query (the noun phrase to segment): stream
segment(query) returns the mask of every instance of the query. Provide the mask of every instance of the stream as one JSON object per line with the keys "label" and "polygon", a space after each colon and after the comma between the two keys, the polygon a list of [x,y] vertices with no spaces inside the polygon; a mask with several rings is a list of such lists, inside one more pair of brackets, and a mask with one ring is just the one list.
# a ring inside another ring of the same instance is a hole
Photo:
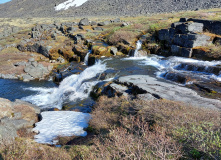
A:
{"label": "stream", "polygon": [[[167,58],[155,55],[149,55],[146,57],[140,57],[138,51],[142,45],[137,44],[137,48],[135,51],[135,57],[117,58],[106,58],[104,57],[99,60],[92,66],[87,68],[79,74],[73,74],[63,79],[59,86],[51,81],[38,81],[24,82],[16,80],[10,80],[0,79],[0,97],[14,101],[16,99],[22,99],[38,106],[43,110],[43,121],[38,122],[34,130],[41,133],[35,137],[37,142],[42,143],[57,144],[53,139],[57,136],[55,133],[59,135],[70,136],[72,132],[76,135],[86,136],[86,134],[83,130],[87,125],[90,115],[87,113],[91,112],[91,107],[95,103],[90,96],[90,93],[96,84],[110,81],[119,77],[131,75],[149,75],[169,84],[170,83],[183,86],[190,85],[194,83],[205,83],[209,84],[213,82],[220,83],[221,81],[221,61],[212,61],[210,62],[178,57],[167,57]],[[70,112],[66,111],[52,112],[48,112],[50,109],[57,108],[61,110],[66,106],[68,106],[68,110],[73,111],[77,110],[81,112]],[[114,74],[105,79],[98,79],[103,72],[113,72]],[[53,129],[49,129],[54,133],[48,131],[46,128],[55,123],[58,125]],[[87,65],[90,52],[89,51],[84,61],[85,65]],[[213,87],[216,92],[221,93],[221,87]],[[64,124],[69,119],[70,124]],[[72,124],[71,121],[80,122]],[[64,126],[66,127],[64,133]],[[45,125],[50,123],[49,126]],[[64,116],[62,120],[61,116]],[[73,131],[73,125],[75,126]],[[49,138],[48,135],[52,135]]]}

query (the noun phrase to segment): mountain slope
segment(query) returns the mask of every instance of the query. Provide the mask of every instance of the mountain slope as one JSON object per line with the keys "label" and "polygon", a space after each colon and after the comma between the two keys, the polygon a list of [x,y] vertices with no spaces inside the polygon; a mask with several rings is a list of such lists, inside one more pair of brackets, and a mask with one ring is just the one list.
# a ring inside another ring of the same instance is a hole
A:
{"label": "mountain slope", "polygon": [[[0,17],[40,17],[75,16],[105,16],[110,15],[117,16],[132,15],[130,16],[139,15],[144,15],[150,13],[156,13],[177,11],[186,10],[206,9],[211,8],[220,8],[221,6],[220,0],[82,0],[84,1],[76,0],[18,0],[11,0],[13,1],[0,5]],[[60,4],[68,1],[69,6],[62,7],[67,10],[62,9],[57,11],[54,9]],[[69,3],[76,3],[77,8]]]}

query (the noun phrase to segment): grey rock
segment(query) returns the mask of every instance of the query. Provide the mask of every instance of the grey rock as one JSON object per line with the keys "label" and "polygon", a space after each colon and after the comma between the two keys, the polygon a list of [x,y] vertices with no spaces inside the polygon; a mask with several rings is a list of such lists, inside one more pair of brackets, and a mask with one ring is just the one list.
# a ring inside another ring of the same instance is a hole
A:
{"label": "grey rock", "polygon": [[206,20],[200,19],[195,19],[191,18],[187,20],[190,21],[191,21],[199,23],[203,23],[204,27],[203,25],[203,30],[206,31],[208,31],[215,34],[220,35],[221,35],[221,26],[220,28],[221,24],[221,21]]}
{"label": "grey rock", "polygon": [[31,64],[32,66],[37,67],[38,63],[36,61],[32,61]]}
{"label": "grey rock", "polygon": [[22,78],[24,82],[28,82],[32,80],[34,80],[34,78],[27,74],[26,74],[22,76]]}
{"label": "grey rock", "polygon": [[31,34],[31,38],[32,38],[36,39],[41,37],[42,34],[38,31],[32,31]]}
{"label": "grey rock", "polygon": [[14,74],[1,74],[1,78],[6,79],[18,79],[18,77]]}
{"label": "grey rock", "polygon": [[89,25],[89,21],[88,18],[84,18],[80,20],[79,25],[82,26],[88,26]]}
{"label": "grey rock", "polygon": [[67,28],[67,32],[70,33],[76,32],[78,29],[77,28],[72,26],[72,27]]}
{"label": "grey rock", "polygon": [[6,145],[12,143],[14,141],[15,137],[18,137],[17,132],[13,124],[11,123],[9,123],[5,125],[2,125],[0,122],[0,145],[2,144]]}
{"label": "grey rock", "polygon": [[14,103],[17,105],[20,104],[26,105],[34,109],[36,114],[40,114],[41,111],[39,107],[35,105],[21,100],[17,99],[16,99]]}
{"label": "grey rock", "polygon": [[92,21],[91,20],[90,25],[93,26],[97,25],[97,22],[96,21]]}
{"label": "grey rock", "polygon": [[110,50],[113,55],[116,55],[118,51],[118,49],[116,47],[112,46]]}
{"label": "grey rock", "polygon": [[99,31],[103,31],[104,29],[101,27],[93,27],[93,30]]}
{"label": "grey rock", "polygon": [[11,120],[11,123],[14,125],[16,130],[24,128],[31,127],[34,125],[32,124],[26,120],[22,119],[18,119],[16,120]]}
{"label": "grey rock", "polygon": [[199,32],[199,33],[203,32],[203,25],[204,27],[203,23],[197,23],[190,22],[186,23],[183,23],[179,25],[176,26],[176,30],[180,32],[181,34],[185,34],[189,32],[193,32],[195,33]]}
{"label": "grey rock", "polygon": [[121,26],[122,27],[128,26],[130,24],[127,22],[123,22]]}
{"label": "grey rock", "polygon": [[175,101],[181,101],[185,103],[190,104],[194,106],[210,108],[215,109],[221,109],[221,102],[218,100],[211,99],[199,96],[196,92],[190,89],[174,84],[164,82],[160,81],[155,78],[145,75],[134,75],[130,76],[120,77],[117,82],[117,83],[122,84],[129,86],[133,85],[138,87],[144,90],[149,94],[153,95],[153,96]]}
{"label": "grey rock", "polygon": [[21,119],[22,117],[22,113],[20,112],[15,112],[13,118],[14,119]]}
{"label": "grey rock", "polygon": [[56,60],[60,63],[64,63],[66,61],[62,58],[60,57]]}
{"label": "grey rock", "polygon": [[120,18],[115,18],[117,19],[112,20],[112,23],[120,23],[121,22]]}
{"label": "grey rock", "polygon": [[15,67],[20,66],[26,66],[27,62],[18,62],[14,63],[14,66],[17,66]]}

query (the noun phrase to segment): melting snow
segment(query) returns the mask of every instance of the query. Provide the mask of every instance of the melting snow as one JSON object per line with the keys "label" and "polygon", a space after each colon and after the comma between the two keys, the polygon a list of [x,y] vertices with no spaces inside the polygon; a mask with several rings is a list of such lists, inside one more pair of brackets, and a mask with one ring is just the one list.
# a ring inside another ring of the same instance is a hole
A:
{"label": "melting snow", "polygon": [[62,10],[66,10],[70,7],[74,7],[72,6],[78,7],[82,5],[83,4],[89,0],[68,0],[56,6],[55,9],[57,11]]}
{"label": "melting snow", "polygon": [[55,144],[58,142],[54,139],[59,136],[74,136],[72,135],[79,136],[86,136],[87,132],[83,130],[84,128],[88,127],[88,123],[91,117],[90,114],[86,113],[77,112],[71,111],[47,111],[41,113],[43,119],[40,122],[36,123],[36,127],[32,130],[34,131],[39,133],[39,134],[35,136],[35,141],[39,143],[51,144]]}

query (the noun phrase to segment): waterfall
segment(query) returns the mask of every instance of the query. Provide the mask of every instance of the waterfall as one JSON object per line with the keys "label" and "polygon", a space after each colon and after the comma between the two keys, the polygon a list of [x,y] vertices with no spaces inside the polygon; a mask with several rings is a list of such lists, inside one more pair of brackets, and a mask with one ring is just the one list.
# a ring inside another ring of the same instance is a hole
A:
{"label": "waterfall", "polygon": [[88,62],[89,56],[91,53],[91,51],[89,51],[86,55],[84,59],[84,64],[87,65],[88,65]]}
{"label": "waterfall", "polygon": [[141,49],[142,45],[142,41],[138,40],[136,44],[136,48],[134,52],[134,57],[140,57],[139,52],[137,52]]}
{"label": "waterfall", "polygon": [[23,98],[23,100],[30,102],[34,104],[43,108],[55,108],[62,109],[62,105],[64,102],[75,101],[84,99],[88,97],[91,91],[93,86],[97,84],[99,82],[96,80],[90,80],[106,70],[106,65],[98,61],[96,64],[84,70],[81,74],[77,75],[72,75],[66,78],[61,82],[59,87],[57,88],[28,88],[28,90],[30,90],[38,92],[36,95]]}

